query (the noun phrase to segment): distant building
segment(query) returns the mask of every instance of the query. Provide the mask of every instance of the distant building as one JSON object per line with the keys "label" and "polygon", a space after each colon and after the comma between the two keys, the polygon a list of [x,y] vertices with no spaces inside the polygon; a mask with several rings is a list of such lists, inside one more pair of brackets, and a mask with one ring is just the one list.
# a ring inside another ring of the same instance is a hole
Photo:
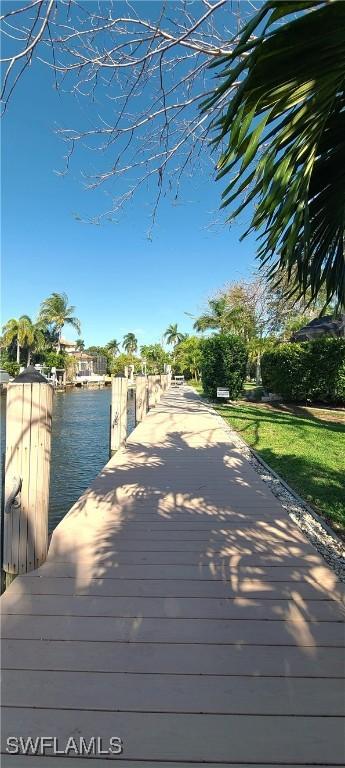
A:
{"label": "distant building", "polygon": [[88,354],[84,352],[72,352],[68,353],[73,357],[76,363],[76,376],[92,376],[95,372],[94,367],[96,359],[95,356]]}
{"label": "distant building", "polygon": [[68,354],[72,354],[76,352],[77,350],[76,346],[76,342],[70,341],[66,339],[62,338],[60,340],[60,348],[62,352],[66,352]]}
{"label": "distant building", "polygon": [[107,372],[107,359],[105,355],[93,355],[83,351],[79,351],[76,346],[76,342],[72,342],[62,338],[60,342],[61,350],[76,361],[76,377],[84,376],[88,377],[93,376],[104,376]]}

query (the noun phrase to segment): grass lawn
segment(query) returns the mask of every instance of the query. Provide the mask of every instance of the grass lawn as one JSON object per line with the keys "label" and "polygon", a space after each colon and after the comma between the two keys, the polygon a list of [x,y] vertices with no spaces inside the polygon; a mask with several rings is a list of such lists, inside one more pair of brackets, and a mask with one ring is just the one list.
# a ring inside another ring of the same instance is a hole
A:
{"label": "grass lawn", "polygon": [[[271,467],[279,473],[283,479],[319,512],[327,518],[336,530],[345,532],[345,490],[344,486],[345,468],[345,427],[344,412],[324,408],[318,413],[318,409],[309,410],[302,407],[282,407],[244,402],[240,401],[234,405],[214,405],[215,409]],[[202,388],[199,384],[197,389],[202,395]]]}

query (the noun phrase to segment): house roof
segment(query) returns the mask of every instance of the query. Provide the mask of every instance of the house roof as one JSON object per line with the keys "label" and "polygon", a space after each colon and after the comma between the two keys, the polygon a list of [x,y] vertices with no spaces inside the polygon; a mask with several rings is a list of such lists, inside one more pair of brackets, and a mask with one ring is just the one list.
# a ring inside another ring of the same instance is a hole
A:
{"label": "house roof", "polygon": [[328,336],[345,337],[345,315],[341,315],[336,318],[330,315],[319,318],[316,318],[305,326],[294,333],[291,340],[294,341],[307,341],[307,340],[322,336]]}
{"label": "house roof", "polygon": [[79,351],[73,353],[73,358],[75,359],[87,361],[85,360],[93,360],[97,359],[97,356],[95,355],[89,354],[85,352],[81,352]]}

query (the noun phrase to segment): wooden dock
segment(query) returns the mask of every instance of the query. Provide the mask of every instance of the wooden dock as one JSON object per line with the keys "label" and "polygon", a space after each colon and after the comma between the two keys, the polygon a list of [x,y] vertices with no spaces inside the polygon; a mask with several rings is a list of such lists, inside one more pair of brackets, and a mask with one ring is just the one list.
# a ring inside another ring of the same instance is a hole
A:
{"label": "wooden dock", "polygon": [[[110,758],[132,768],[258,767],[344,766],[344,617],[342,585],[283,510],[278,501],[231,442],[220,421],[188,388],[168,392],[132,434],[125,449],[120,449],[55,530],[45,565],[27,575],[17,577],[2,599],[3,753],[7,736],[55,736],[62,751],[69,739],[101,737],[103,750],[113,735],[123,738],[123,754],[79,757],[76,766],[98,768]],[[68,767],[75,755],[53,757],[49,748],[44,756],[4,756],[3,766]]]}

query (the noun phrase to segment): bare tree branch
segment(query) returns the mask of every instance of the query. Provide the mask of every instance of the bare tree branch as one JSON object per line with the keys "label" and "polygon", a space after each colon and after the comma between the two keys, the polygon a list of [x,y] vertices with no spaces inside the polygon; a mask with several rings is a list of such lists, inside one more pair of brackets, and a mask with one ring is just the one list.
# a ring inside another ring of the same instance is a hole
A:
{"label": "bare tree branch", "polygon": [[118,3],[108,0],[97,3],[85,0],[34,0],[12,8],[0,17],[0,29],[3,35],[3,74],[1,98],[4,112],[18,82],[30,64],[47,67],[54,75],[56,88],[75,97],[81,105],[79,126],[60,126],[58,132],[67,145],[64,173],[68,171],[79,147],[85,159],[85,149],[89,150],[89,158],[83,171],[84,184],[93,190],[106,184],[112,199],[112,208],[102,215],[115,218],[122,206],[145,184],[152,198],[152,222],[156,216],[159,200],[166,194],[178,195],[181,176],[185,173],[193,173],[203,165],[210,171],[210,152],[208,147],[207,126],[222,113],[222,101],[209,114],[201,116],[198,105],[210,88],[213,80],[208,64],[216,57],[230,51],[248,11],[246,3],[235,4],[229,0],[208,0],[149,3],[142,2],[126,3],[126,13],[120,16],[112,14]]}

